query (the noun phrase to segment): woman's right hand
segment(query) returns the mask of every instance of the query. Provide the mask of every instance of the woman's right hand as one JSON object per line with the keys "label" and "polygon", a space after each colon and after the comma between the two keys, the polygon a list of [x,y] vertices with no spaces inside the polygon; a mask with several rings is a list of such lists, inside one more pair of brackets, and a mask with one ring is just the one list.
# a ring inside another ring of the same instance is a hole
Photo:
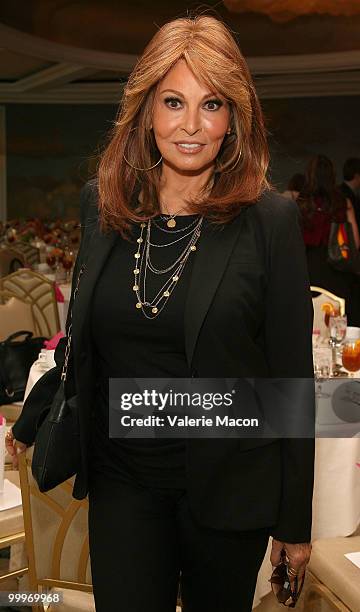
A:
{"label": "woman's right hand", "polygon": [[26,451],[27,445],[21,442],[16,440],[13,435],[11,428],[5,435],[5,446],[7,451],[12,459],[13,468],[16,469],[18,468],[18,454]]}

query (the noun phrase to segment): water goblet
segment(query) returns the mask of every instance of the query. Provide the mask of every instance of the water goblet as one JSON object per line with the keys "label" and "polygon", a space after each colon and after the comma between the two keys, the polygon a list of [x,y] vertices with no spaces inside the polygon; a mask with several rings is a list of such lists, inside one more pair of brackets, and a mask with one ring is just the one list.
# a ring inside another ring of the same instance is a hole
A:
{"label": "water goblet", "polygon": [[330,341],[331,346],[339,347],[345,338],[347,329],[347,317],[344,313],[344,315],[331,315],[329,319]]}
{"label": "water goblet", "polygon": [[314,375],[316,384],[315,393],[317,398],[326,398],[331,397],[329,393],[323,391],[322,383],[330,378],[332,361],[331,363],[331,352],[329,348],[314,348],[313,352],[314,358]]}

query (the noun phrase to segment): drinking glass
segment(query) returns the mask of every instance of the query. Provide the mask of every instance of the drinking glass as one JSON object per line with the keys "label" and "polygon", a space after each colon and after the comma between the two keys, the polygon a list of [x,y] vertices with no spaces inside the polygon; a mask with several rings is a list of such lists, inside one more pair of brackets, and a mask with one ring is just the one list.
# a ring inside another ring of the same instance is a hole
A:
{"label": "drinking glass", "polygon": [[342,343],[345,338],[347,329],[347,315],[338,316],[340,315],[331,315],[329,319],[330,340],[330,344],[335,347],[339,347]]}
{"label": "drinking glass", "polygon": [[332,361],[330,348],[313,348],[314,364],[314,371],[316,386],[316,398],[329,398],[330,394],[323,391],[322,383],[330,378]]}
{"label": "drinking glass", "polygon": [[324,321],[326,328],[327,326],[328,329],[329,325],[330,316],[336,316],[340,315],[339,307],[336,305],[332,303],[323,303],[321,306],[321,310],[323,311],[324,315]]}
{"label": "drinking glass", "polygon": [[72,252],[71,251],[69,252],[65,252],[65,253],[62,260],[62,265],[66,272],[66,282],[70,281],[71,272],[74,262],[74,256]]}
{"label": "drinking glass", "polygon": [[56,258],[54,254],[50,251],[46,256],[46,262],[50,268],[55,268],[56,264]]}
{"label": "drinking glass", "polygon": [[351,377],[354,377],[354,372],[360,370],[360,340],[355,341],[345,341],[342,348],[342,364],[345,369],[349,372]]}

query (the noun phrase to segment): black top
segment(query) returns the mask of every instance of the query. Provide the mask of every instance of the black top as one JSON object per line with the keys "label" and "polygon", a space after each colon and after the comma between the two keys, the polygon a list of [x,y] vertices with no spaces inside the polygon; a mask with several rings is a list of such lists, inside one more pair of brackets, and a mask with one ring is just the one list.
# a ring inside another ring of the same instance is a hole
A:
{"label": "black top", "polygon": [[[94,292],[91,317],[92,338],[95,350],[99,383],[95,403],[95,416],[91,456],[92,470],[99,470],[123,479],[131,479],[143,484],[161,487],[185,487],[185,440],[167,438],[155,439],[110,439],[108,433],[108,378],[113,377],[190,377],[186,359],[184,339],[184,310],[193,259],[197,251],[191,252],[181,275],[164,308],[156,318],[147,319],[141,309],[136,308],[137,297],[133,288],[136,263],[135,255],[141,230],[139,224],[133,224],[130,242],[119,237],[103,269]],[[176,227],[170,230],[159,215],[151,225],[151,243],[166,244],[188,233],[176,231],[198,221],[198,215],[185,215],[176,218]],[[165,268],[175,261],[191,238],[191,234],[171,246],[157,248],[150,246],[151,263],[157,268]],[[171,273],[157,275],[148,270],[146,287],[147,293],[146,298],[150,303]],[[146,235],[145,227],[140,252],[144,247]],[[195,229],[195,224],[188,231]]]}

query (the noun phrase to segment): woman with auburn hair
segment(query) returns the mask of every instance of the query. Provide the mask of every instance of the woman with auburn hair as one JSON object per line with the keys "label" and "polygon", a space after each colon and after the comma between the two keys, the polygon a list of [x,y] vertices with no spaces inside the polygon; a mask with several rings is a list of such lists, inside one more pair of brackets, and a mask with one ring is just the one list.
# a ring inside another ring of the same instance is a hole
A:
{"label": "woman with auburn hair", "polygon": [[[251,610],[258,571],[272,535],[272,565],[280,564],[282,549],[287,553],[292,593],[296,600],[296,584],[301,582],[310,553],[314,439],[219,436],[178,438],[168,427],[166,436],[109,438],[109,379],[167,379],[283,379],[312,377],[312,315],[304,249],[295,205],[272,192],[267,184],[268,150],[262,113],[246,63],[228,27],[211,16],[176,19],[160,28],[143,53],[128,80],[115,126],[101,160],[96,179],[87,184],[81,195],[82,242],[74,274],[74,287],[80,269],[84,270],[73,305],[70,381],[77,393],[82,458],[72,494],[79,500],[89,494],[89,528],[92,575],[97,612],[107,612],[116,605],[125,612],[174,612],[180,582],[183,612],[246,612]],[[11,454],[33,442],[36,409],[27,402],[6,443]],[[304,413],[308,398],[287,407],[288,414]],[[63,362],[62,345],[56,351],[58,372]]]}

